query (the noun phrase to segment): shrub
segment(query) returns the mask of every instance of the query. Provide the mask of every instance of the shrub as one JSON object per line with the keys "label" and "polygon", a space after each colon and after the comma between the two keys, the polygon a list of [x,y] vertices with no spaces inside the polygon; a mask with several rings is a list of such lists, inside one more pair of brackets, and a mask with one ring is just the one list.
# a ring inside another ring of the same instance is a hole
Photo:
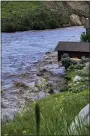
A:
{"label": "shrub", "polygon": [[63,67],[64,65],[66,69],[71,65],[71,61],[70,58],[62,58],[61,60]]}
{"label": "shrub", "polygon": [[69,70],[72,69],[76,68],[75,67],[73,64],[69,66]]}
{"label": "shrub", "polygon": [[14,24],[12,19],[5,18],[7,19],[2,19],[1,27],[2,31],[6,31],[9,32],[7,31],[11,32],[15,31],[16,27],[15,22]]}
{"label": "shrub", "polygon": [[65,53],[60,57],[62,58],[66,58],[70,56],[66,53]]}
{"label": "shrub", "polygon": [[67,11],[66,10],[64,14],[64,8],[62,12],[62,9],[58,10],[60,9],[48,9],[48,8],[44,6],[43,8],[42,6],[40,7],[40,6],[34,9],[33,8],[26,10],[26,11],[23,15],[23,12],[20,8],[21,12],[18,11],[18,12],[14,9],[16,11],[12,12],[11,11],[10,9],[8,15],[9,13],[8,17],[6,13],[6,15],[4,18],[3,16],[1,22],[2,26],[2,28],[1,26],[3,32],[5,31],[10,32],[15,31],[32,30],[32,29],[37,30],[50,29],[57,28],[61,26],[63,26],[63,24],[68,24],[69,20],[69,16]]}
{"label": "shrub", "polygon": [[87,36],[84,31],[81,35],[80,40],[81,38],[81,41],[87,42],[88,40]]}
{"label": "shrub", "polygon": [[81,62],[84,63],[89,62],[89,58],[87,58],[84,56],[81,57]]}
{"label": "shrub", "polygon": [[57,20],[52,18],[48,20],[48,26],[52,29],[59,27],[59,24]]}
{"label": "shrub", "polygon": [[86,65],[83,64],[78,64],[73,67],[76,69],[82,70],[81,69]]}
{"label": "shrub", "polygon": [[90,42],[90,34],[86,34],[84,31],[81,35],[80,39],[82,40],[80,41],[86,42]]}
{"label": "shrub", "polygon": [[66,69],[69,68],[70,65],[71,67],[72,63],[72,62],[68,54],[64,53],[61,57],[61,62],[63,66],[65,66]]}

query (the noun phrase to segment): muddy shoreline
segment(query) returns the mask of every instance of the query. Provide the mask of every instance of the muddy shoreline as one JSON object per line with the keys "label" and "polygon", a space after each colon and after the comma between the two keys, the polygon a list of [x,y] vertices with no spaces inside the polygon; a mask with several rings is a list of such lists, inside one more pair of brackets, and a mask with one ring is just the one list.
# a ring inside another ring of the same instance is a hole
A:
{"label": "muddy shoreline", "polygon": [[[17,74],[19,75],[9,75],[9,78],[15,77],[14,78],[12,86],[5,90],[2,90],[2,104],[1,102],[2,110],[2,122],[4,123],[13,118],[17,112],[18,112],[24,107],[30,105],[32,102],[43,98],[54,93],[59,93],[61,89],[65,87],[66,85],[64,78],[64,76],[65,68],[59,63],[58,62],[57,56],[57,52],[53,52],[55,51],[51,52],[47,52],[40,61],[36,62],[35,61],[31,67],[28,72]],[[8,76],[7,77],[8,79]]]}

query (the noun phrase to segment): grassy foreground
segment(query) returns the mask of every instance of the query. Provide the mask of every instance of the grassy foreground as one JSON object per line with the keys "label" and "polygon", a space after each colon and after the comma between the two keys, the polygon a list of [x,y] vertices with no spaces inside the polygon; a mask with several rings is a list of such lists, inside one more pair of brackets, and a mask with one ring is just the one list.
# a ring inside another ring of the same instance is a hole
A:
{"label": "grassy foreground", "polygon": [[[64,92],[56,95],[56,94],[53,95],[43,99],[38,102],[38,103],[40,107],[40,118],[41,116],[40,123],[40,135],[51,135],[49,136],[56,135],[68,135],[67,128],[69,128],[69,127],[71,123],[74,119],[75,117],[84,106],[88,104],[89,100],[89,91],[87,90],[84,91],[79,93]],[[17,117],[12,121],[11,121],[7,124],[2,125],[2,136],[15,136],[32,135],[36,135],[36,131],[35,114],[35,103],[33,103],[29,108],[33,110],[24,111],[21,115],[17,115]]]}

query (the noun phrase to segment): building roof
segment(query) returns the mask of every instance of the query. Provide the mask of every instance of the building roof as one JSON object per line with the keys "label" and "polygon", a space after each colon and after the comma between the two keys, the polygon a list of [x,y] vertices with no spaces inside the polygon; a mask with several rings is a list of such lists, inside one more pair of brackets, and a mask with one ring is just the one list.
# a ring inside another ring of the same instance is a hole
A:
{"label": "building roof", "polygon": [[74,51],[81,52],[90,52],[90,43],[86,42],[64,42],[60,41],[57,46],[56,45],[55,51],[69,51],[76,52]]}

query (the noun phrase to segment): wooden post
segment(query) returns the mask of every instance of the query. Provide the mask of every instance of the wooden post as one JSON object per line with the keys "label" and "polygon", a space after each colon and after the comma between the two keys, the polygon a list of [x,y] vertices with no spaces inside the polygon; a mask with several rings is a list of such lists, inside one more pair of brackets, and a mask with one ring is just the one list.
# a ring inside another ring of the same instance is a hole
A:
{"label": "wooden post", "polygon": [[90,34],[89,33],[89,28],[90,30],[89,23],[89,18],[86,18],[85,26],[86,30],[86,35]]}

